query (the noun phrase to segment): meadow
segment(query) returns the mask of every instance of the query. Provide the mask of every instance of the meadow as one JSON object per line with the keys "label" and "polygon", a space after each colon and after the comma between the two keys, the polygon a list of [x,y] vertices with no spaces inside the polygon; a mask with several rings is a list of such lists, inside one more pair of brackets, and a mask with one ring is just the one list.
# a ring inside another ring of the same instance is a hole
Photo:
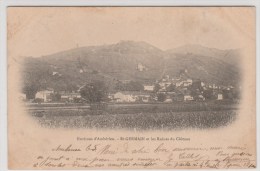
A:
{"label": "meadow", "polygon": [[[48,128],[78,128],[111,129],[143,130],[167,130],[190,129],[212,129],[224,126],[226,126],[231,123],[236,119],[238,109],[236,105],[227,104],[205,103],[182,103],[180,104],[139,104],[131,105],[127,104],[115,105],[109,105],[104,109],[101,110],[88,108],[89,109],[76,108],[78,107],[67,109],[52,109],[36,111],[32,110],[29,112],[41,126]],[[41,112],[42,116],[37,116],[37,112]]]}

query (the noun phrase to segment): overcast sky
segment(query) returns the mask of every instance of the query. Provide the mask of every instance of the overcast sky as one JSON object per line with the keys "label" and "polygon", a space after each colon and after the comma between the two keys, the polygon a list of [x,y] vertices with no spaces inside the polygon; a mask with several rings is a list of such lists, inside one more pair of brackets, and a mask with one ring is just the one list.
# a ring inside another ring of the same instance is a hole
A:
{"label": "overcast sky", "polygon": [[132,7],[96,8],[82,7],[8,7],[8,54],[14,56],[41,56],[73,48],[77,46],[101,45],[106,44],[116,43],[122,40],[126,40],[145,41],[163,50],[174,48],[187,44],[198,44],[209,47],[221,49],[230,49],[243,47],[249,42],[255,42],[254,22],[255,13],[254,8],[248,8],[234,7],[225,8],[213,7],[209,8],[203,7],[199,8],[183,7],[148,7],[144,8]]}

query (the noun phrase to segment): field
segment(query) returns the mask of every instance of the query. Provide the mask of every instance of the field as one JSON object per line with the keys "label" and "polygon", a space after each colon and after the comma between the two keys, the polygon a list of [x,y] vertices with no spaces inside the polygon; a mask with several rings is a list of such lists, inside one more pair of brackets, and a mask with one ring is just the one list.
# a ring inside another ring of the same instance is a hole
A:
{"label": "field", "polygon": [[41,126],[49,128],[84,128],[107,129],[117,129],[140,130],[160,130],[193,129],[210,129],[225,126],[233,122],[237,118],[237,105],[217,103],[206,103],[197,103],[165,104],[110,104],[103,110],[93,109],[89,106],[71,106],[67,108],[56,106],[55,107],[39,106],[32,108],[29,112]]}

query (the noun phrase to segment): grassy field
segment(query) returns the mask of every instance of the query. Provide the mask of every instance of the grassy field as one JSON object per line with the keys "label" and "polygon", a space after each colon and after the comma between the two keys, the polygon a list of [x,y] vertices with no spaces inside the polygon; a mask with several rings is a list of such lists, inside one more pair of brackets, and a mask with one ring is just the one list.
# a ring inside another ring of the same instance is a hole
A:
{"label": "grassy field", "polygon": [[124,105],[109,105],[105,110],[96,110],[75,108],[67,110],[60,109],[41,111],[44,115],[40,116],[35,116],[35,111],[31,110],[30,112],[41,126],[49,128],[85,128],[108,129],[118,129],[141,130],[171,130],[193,128],[199,129],[214,128],[225,126],[233,122],[237,115],[237,109],[236,105],[200,103],[198,104],[180,104],[176,105],[170,104]]}

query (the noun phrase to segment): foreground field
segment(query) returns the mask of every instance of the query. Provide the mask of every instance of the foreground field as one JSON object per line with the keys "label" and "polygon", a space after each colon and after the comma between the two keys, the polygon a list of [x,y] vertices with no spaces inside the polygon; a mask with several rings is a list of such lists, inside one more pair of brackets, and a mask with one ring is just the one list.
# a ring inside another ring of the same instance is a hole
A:
{"label": "foreground field", "polygon": [[49,113],[44,115],[41,117],[34,117],[41,126],[49,128],[83,128],[106,129],[117,129],[140,130],[165,130],[188,129],[190,128],[195,129],[207,129],[220,127],[225,126],[233,122],[237,115],[236,110],[207,111],[183,112],[165,112],[147,113],[143,113],[127,114],[129,113],[121,114],[110,114],[106,113],[102,114],[88,114],[84,115],[84,111],[75,111],[72,113],[78,113],[78,115],[69,115],[68,111],[64,111],[63,115],[57,115],[57,113],[62,113],[62,111],[49,111]]}

